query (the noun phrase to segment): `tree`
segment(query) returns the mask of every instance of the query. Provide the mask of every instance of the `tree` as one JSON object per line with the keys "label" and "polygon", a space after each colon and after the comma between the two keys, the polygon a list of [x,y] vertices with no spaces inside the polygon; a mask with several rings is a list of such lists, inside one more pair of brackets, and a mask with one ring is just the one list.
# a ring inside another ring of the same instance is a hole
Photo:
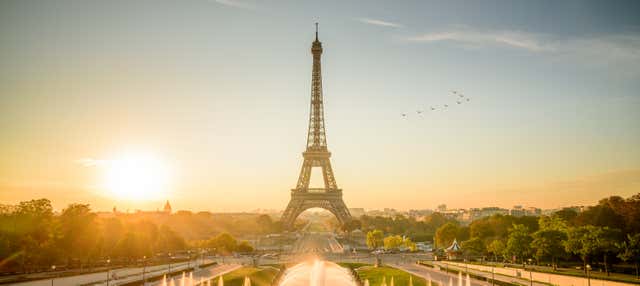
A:
{"label": "tree", "polygon": [[208,244],[210,248],[214,248],[219,253],[227,254],[233,252],[237,250],[237,242],[234,237],[227,233],[222,233],[217,236],[211,239]]}
{"label": "tree", "polygon": [[504,251],[506,247],[503,241],[499,240],[493,240],[487,247],[487,251],[492,254],[494,255],[494,260],[497,261],[497,257],[500,256],[504,256]]}
{"label": "tree", "polygon": [[531,249],[530,247],[532,239],[529,233],[529,229],[525,226],[521,224],[514,224],[510,230],[507,242],[505,251],[509,256],[513,257],[518,258],[524,263],[524,259],[531,254]]}
{"label": "tree", "polygon": [[565,231],[555,229],[551,228],[544,228],[539,230],[532,235],[533,239],[531,243],[531,247],[535,250],[534,254],[539,262],[543,257],[549,257],[551,258],[553,270],[556,271],[557,269],[557,258],[561,256],[565,252],[564,243],[567,239],[567,235]]}
{"label": "tree", "polygon": [[586,275],[586,267],[588,260],[598,249],[598,240],[599,232],[601,232],[601,228],[594,226],[588,225],[585,226],[570,228],[567,233],[568,239],[564,242],[565,250],[568,252],[580,256],[583,263],[583,270]]}
{"label": "tree", "polygon": [[90,209],[88,204],[71,204],[63,210],[59,218],[61,237],[59,242],[60,248],[66,254],[68,263],[73,259],[80,259],[82,269],[83,262],[88,262],[93,255],[94,259],[99,253],[96,242],[97,242],[99,233],[95,222],[96,216]]}
{"label": "tree", "polygon": [[460,246],[465,254],[465,255],[470,256],[476,256],[485,254],[486,248],[482,239],[476,237],[462,242]]}
{"label": "tree", "polygon": [[377,249],[384,246],[384,235],[381,230],[376,229],[376,230],[371,231],[367,232],[366,241],[366,243],[369,249]]}
{"label": "tree", "polygon": [[435,239],[437,247],[443,248],[449,246],[457,236],[459,231],[458,225],[452,222],[448,222],[436,230]]}
{"label": "tree", "polygon": [[396,249],[403,245],[403,239],[401,236],[397,235],[391,235],[393,236],[388,236],[384,238],[383,242],[384,248],[388,250],[391,249]]}
{"label": "tree", "polygon": [[612,229],[608,227],[602,227],[600,232],[598,232],[597,242],[597,246],[598,250],[603,256],[603,262],[607,276],[611,275],[610,274],[609,269],[609,265],[608,256],[618,250],[617,243],[620,239],[621,234],[620,230],[616,229]]}
{"label": "tree", "polygon": [[237,246],[237,251],[241,253],[249,253],[254,251],[254,249],[252,245],[247,241],[241,241]]}
{"label": "tree", "polygon": [[633,235],[629,234],[627,236],[627,240],[622,242],[617,245],[620,251],[617,257],[626,262],[628,261],[632,261],[635,267],[636,279],[640,279],[639,269],[640,261],[640,232]]}

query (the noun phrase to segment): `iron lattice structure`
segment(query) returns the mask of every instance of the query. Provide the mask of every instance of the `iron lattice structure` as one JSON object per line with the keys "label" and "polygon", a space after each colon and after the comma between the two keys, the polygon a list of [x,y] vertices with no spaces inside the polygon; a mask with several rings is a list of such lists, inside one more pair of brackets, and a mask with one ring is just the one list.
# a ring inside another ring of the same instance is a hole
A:
{"label": "iron lattice structure", "polygon": [[[342,198],[342,190],[338,188],[333,172],[330,161],[331,154],[327,148],[324,118],[322,85],[321,64],[322,45],[318,38],[317,23],[316,25],[316,38],[312,45],[311,51],[313,56],[311,99],[310,114],[306,150],[303,154],[303,162],[296,188],[291,190],[291,199],[282,217],[283,226],[288,229],[292,228],[297,217],[304,211],[311,208],[323,208],[333,213],[342,224],[351,220],[351,216]],[[324,188],[309,188],[311,172],[314,167],[321,167],[324,184]]]}

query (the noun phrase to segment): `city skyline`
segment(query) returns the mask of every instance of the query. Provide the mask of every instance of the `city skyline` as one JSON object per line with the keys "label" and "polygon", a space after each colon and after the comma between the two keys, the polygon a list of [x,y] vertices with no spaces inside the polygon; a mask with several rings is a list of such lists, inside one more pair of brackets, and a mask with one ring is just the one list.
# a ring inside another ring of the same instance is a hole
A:
{"label": "city skyline", "polygon": [[[310,46],[314,36],[314,22],[319,21],[324,50],[323,65],[326,122],[336,180],[344,191],[344,200],[350,208],[378,209],[388,207],[402,210],[432,208],[443,202],[453,208],[533,206],[545,209],[594,204],[601,198],[616,195],[627,197],[640,192],[640,95],[640,20],[633,17],[639,4],[601,5],[596,0],[570,4],[550,2],[551,10],[538,3],[511,3],[509,17],[496,19],[494,10],[502,1],[469,4],[474,11],[467,13],[463,2],[441,3],[419,2],[362,6],[358,3],[264,2],[226,1],[191,1],[185,6],[172,1],[107,2],[63,1],[35,4],[16,2],[0,3],[1,56],[0,78],[8,84],[0,86],[0,157],[0,201],[9,204],[42,197],[50,199],[57,210],[72,202],[90,203],[94,209],[154,209],[168,199],[176,209],[235,211],[255,209],[256,201],[265,209],[284,209],[300,166],[300,152],[304,151],[311,78]],[[472,100],[458,105],[451,91],[461,92]]]}

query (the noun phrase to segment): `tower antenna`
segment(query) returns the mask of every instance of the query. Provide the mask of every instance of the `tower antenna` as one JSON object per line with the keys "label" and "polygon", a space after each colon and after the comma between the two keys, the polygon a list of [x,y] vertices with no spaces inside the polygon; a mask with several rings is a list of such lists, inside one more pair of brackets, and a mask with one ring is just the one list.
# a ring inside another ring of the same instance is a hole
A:
{"label": "tower antenna", "polygon": [[316,29],[315,33],[316,37],[316,41],[318,41],[318,22],[315,23]]}

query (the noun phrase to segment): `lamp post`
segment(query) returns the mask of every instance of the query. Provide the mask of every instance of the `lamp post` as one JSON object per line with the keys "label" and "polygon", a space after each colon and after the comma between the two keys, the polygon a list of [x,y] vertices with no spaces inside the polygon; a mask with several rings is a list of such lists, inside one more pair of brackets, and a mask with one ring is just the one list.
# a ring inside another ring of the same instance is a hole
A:
{"label": "lamp post", "polygon": [[168,253],[169,262],[168,269],[168,274],[171,275],[171,270],[172,254],[170,253]]}
{"label": "lamp post", "polygon": [[588,263],[586,266],[587,276],[587,278],[588,284],[586,285],[590,286],[590,273],[591,267]]}
{"label": "lamp post", "polygon": [[109,286],[110,272],[110,264],[111,260],[109,259],[106,260],[107,264],[107,275],[106,286]]}
{"label": "lamp post", "polygon": [[142,275],[143,285],[147,286],[146,285],[146,279],[145,275],[146,269],[146,256],[143,256],[143,268]]}
{"label": "lamp post", "polygon": [[532,260],[530,257],[528,260],[530,266],[529,270],[530,274],[530,286],[533,286],[532,275]]}
{"label": "lamp post", "polygon": [[[54,284],[54,280],[56,275],[55,276],[55,272],[51,280],[51,286],[55,285]],[[54,273],[56,269],[56,265],[52,265],[51,268],[53,272],[54,270]]]}

